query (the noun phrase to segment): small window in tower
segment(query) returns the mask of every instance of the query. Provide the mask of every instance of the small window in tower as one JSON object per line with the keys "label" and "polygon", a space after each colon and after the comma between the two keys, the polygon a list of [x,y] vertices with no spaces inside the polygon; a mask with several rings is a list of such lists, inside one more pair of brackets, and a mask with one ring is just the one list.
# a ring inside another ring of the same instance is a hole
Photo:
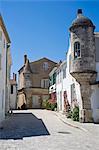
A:
{"label": "small window in tower", "polygon": [[11,94],[13,94],[13,85],[11,85]]}
{"label": "small window in tower", "polygon": [[79,58],[81,56],[80,52],[81,54],[80,49],[80,42],[75,42],[74,45],[74,58]]}

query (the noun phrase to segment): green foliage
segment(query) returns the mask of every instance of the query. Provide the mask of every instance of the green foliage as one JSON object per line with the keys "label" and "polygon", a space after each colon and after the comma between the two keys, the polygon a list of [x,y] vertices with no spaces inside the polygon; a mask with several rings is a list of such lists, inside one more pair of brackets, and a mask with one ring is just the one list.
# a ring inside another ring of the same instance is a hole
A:
{"label": "green foliage", "polygon": [[78,108],[77,106],[73,109],[71,119],[72,117],[73,121],[79,121],[79,106]]}
{"label": "green foliage", "polygon": [[51,105],[48,101],[47,99],[46,104],[46,109],[48,109],[48,111],[51,107]]}
{"label": "green foliage", "polygon": [[66,116],[68,117],[66,118],[71,118],[72,116],[72,111],[69,111]]}
{"label": "green foliage", "polygon": [[42,108],[46,108],[45,109],[54,111],[55,109],[56,107],[57,109],[57,103],[52,103],[47,100],[45,101],[43,101],[42,106]]}
{"label": "green foliage", "polygon": [[46,102],[44,99],[42,103],[42,108],[46,108],[46,103],[47,99]]}
{"label": "green foliage", "polygon": [[56,107],[57,109],[57,103],[51,103],[51,110],[54,111],[55,109]]}

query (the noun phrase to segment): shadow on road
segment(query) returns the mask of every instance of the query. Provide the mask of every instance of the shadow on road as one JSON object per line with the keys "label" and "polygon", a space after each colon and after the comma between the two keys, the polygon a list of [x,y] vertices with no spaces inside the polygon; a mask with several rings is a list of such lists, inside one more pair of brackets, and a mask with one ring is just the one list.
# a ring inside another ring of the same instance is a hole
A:
{"label": "shadow on road", "polygon": [[45,125],[42,120],[43,119],[38,119],[36,116],[31,113],[14,113],[3,122],[3,129],[0,129],[0,139],[15,139],[13,140],[23,139],[25,137],[37,136],[41,136],[50,135]]}
{"label": "shadow on road", "polygon": [[60,131],[57,133],[66,134],[72,134],[70,132]]}

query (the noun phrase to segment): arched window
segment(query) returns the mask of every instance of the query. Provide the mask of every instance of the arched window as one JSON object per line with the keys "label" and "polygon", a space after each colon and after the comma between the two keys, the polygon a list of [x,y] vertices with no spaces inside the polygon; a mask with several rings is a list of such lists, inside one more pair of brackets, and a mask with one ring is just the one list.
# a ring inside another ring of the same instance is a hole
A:
{"label": "arched window", "polygon": [[80,52],[81,54],[80,49],[80,42],[75,42],[74,45],[74,58],[79,58],[81,56]]}

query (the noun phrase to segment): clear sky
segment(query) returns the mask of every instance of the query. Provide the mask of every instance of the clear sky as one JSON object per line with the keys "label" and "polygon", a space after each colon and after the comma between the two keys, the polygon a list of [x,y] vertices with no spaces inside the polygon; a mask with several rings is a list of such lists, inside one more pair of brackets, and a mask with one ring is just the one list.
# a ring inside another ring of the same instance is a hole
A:
{"label": "clear sky", "polygon": [[92,20],[96,27],[96,31],[99,31],[99,2],[97,1],[73,1],[75,0],[69,1],[41,1],[35,0],[37,1],[29,0],[0,0],[0,11],[2,15],[10,37],[11,41],[11,45],[12,63],[13,61],[12,70],[13,72],[17,73],[18,69],[23,66],[24,58],[24,54],[27,54],[30,61],[32,61],[45,57],[57,62],[60,60],[64,60],[66,55],[65,55],[69,45],[69,28],[73,20],[76,16],[76,13],[78,8],[82,8],[83,10],[83,14],[88,17]]}

